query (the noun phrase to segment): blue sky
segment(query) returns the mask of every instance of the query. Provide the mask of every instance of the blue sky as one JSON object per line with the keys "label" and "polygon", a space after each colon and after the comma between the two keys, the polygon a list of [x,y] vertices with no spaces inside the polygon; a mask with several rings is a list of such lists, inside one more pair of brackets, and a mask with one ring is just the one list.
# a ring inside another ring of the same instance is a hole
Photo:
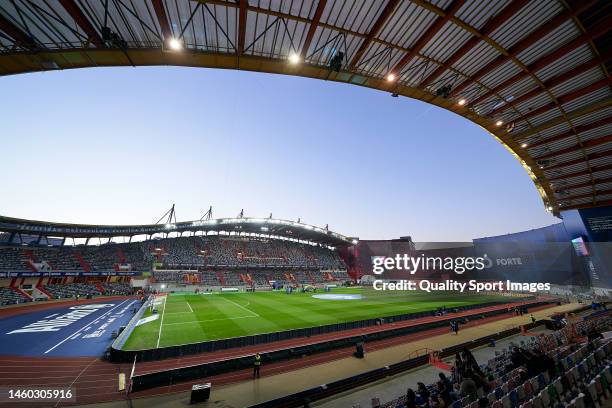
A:
{"label": "blue sky", "polygon": [[483,129],[448,111],[417,101],[365,88],[310,79],[244,72],[170,67],[108,68],[40,73],[0,78],[3,101],[0,135],[3,174],[0,215],[68,222],[129,224],[154,222],[175,202],[179,221],[197,219],[212,205],[215,217],[235,216],[244,208],[246,216],[273,216],[322,226],[328,223],[334,231],[364,239],[387,239],[411,234],[416,241],[462,241],[545,226],[559,221],[546,212],[536,189],[517,161]]}

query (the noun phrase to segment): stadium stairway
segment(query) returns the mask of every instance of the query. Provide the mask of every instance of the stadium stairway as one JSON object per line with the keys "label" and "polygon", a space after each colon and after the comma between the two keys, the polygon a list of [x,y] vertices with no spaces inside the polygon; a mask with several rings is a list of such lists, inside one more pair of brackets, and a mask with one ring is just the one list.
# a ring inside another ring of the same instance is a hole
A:
{"label": "stadium stairway", "polygon": [[220,272],[216,272],[216,274],[218,281],[222,284],[220,285],[225,286],[225,280],[221,273]]}
{"label": "stadium stairway", "polygon": [[48,297],[48,299],[52,299],[54,298],[52,294],[44,288],[44,287],[41,280],[40,279],[36,286],[37,287],[35,288]]}
{"label": "stadium stairway", "polygon": [[310,281],[313,285],[317,283],[316,282],[314,278],[309,270],[306,270],[306,274]]}
{"label": "stadium stairway", "polygon": [[84,272],[89,272],[91,271],[91,267],[90,266],[85,260],[79,251],[75,250],[73,253],[74,258],[78,261]]}
{"label": "stadium stairway", "polygon": [[125,255],[121,247],[119,246],[117,246],[117,253],[119,260],[120,263],[123,264],[127,263]]}
{"label": "stadium stairway", "polygon": [[20,288],[13,286],[12,289],[18,294],[22,297],[29,300],[32,300],[32,296],[20,289]]}

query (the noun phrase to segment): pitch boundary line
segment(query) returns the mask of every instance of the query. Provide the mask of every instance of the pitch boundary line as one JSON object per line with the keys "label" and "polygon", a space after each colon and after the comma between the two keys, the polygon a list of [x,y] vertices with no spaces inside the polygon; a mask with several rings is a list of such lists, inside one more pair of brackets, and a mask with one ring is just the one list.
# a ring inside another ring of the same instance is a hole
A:
{"label": "pitch boundary line", "polygon": [[186,300],[187,305],[189,308],[191,313],[195,313],[194,312],[189,302],[187,301]]}
{"label": "pitch boundary line", "polygon": [[260,315],[254,312],[239,304],[235,302],[224,297],[221,298],[233,304],[250,313],[256,315],[252,317],[261,317]]}
{"label": "pitch boundary line", "polygon": [[164,296],[164,307],[162,312],[162,316],[161,316],[159,332],[158,337],[157,344],[156,348],[160,348],[159,347],[161,336],[162,329],[163,325],[163,322],[165,311],[167,300],[167,296],[168,295]]}

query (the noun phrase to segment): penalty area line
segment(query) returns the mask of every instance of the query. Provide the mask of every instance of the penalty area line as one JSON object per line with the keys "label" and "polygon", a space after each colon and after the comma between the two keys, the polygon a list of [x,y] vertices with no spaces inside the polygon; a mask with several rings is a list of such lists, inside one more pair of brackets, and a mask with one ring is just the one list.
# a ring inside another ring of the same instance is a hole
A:
{"label": "penalty area line", "polygon": [[243,306],[235,302],[224,297],[221,298],[229,302],[254,315],[253,317],[262,317],[253,311],[251,310],[250,310]]}
{"label": "penalty area line", "polygon": [[190,310],[191,314],[192,313],[194,312],[189,302],[187,301],[186,300],[187,305]]}

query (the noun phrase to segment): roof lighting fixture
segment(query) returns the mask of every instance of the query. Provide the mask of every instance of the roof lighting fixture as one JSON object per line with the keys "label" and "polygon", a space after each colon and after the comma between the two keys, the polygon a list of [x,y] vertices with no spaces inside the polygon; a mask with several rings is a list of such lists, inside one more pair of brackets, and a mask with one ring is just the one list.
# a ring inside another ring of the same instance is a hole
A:
{"label": "roof lighting fixture", "polygon": [[295,65],[300,63],[301,61],[301,60],[300,56],[296,53],[291,53],[288,58],[290,63]]}
{"label": "roof lighting fixture", "polygon": [[522,143],[521,146],[523,148],[525,148],[529,145],[526,143]]}
{"label": "roof lighting fixture", "polygon": [[386,78],[386,79],[388,82],[392,82],[396,80],[396,77],[394,73],[389,73]]}
{"label": "roof lighting fixture", "polygon": [[183,47],[181,41],[175,38],[171,38],[168,42],[168,46],[171,47],[169,48],[175,51],[180,51]]}
{"label": "roof lighting fixture", "polygon": [[466,99],[463,98],[458,101],[458,105],[463,106],[467,103]]}
{"label": "roof lighting fixture", "polygon": [[501,120],[497,120],[495,124],[498,127],[502,126],[504,122]]}

